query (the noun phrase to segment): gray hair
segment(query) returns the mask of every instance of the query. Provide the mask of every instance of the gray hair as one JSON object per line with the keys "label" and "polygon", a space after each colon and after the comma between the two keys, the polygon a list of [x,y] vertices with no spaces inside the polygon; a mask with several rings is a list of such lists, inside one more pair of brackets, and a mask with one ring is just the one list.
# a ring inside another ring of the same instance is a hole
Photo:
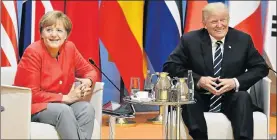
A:
{"label": "gray hair", "polygon": [[[206,21],[206,20],[210,14],[218,10],[225,10],[229,13],[229,11],[227,7],[224,3],[220,2],[213,2],[215,3],[210,3],[205,6],[202,10],[202,22]],[[229,19],[229,14],[228,16]]]}

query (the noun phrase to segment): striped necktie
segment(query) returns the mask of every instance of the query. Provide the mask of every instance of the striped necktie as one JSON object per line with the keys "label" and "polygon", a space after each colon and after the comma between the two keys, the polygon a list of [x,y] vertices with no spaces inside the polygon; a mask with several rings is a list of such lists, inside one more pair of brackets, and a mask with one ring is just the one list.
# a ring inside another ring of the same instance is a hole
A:
{"label": "striped necktie", "polygon": [[[217,47],[216,48],[214,56],[213,69],[214,67],[214,77],[219,77],[220,75],[221,68],[221,64],[223,56],[221,47],[220,47],[222,43],[222,41],[217,41],[216,44]],[[213,95],[210,99],[210,108],[209,112],[219,112],[221,109],[221,99],[222,95],[216,96],[217,95]]]}

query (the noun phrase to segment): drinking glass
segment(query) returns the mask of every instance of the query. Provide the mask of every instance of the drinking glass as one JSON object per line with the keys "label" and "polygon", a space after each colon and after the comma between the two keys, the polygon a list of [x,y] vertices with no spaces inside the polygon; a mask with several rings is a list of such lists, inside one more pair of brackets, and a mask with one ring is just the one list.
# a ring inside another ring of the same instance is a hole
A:
{"label": "drinking glass", "polygon": [[131,95],[136,96],[136,94],[140,89],[140,78],[138,77],[131,77],[130,87]]}

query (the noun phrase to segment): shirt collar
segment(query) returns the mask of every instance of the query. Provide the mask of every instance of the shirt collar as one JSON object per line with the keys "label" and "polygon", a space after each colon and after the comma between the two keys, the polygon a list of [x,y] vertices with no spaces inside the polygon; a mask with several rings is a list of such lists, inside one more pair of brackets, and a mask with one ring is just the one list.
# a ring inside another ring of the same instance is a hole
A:
{"label": "shirt collar", "polygon": [[[64,47],[67,41],[68,40],[66,40],[59,49],[58,54],[59,55],[62,53],[65,47]],[[47,48],[45,44],[44,43],[43,39],[40,39],[40,42],[43,47],[45,50],[46,51],[50,54],[49,55],[51,54],[47,51]]]}
{"label": "shirt collar", "polygon": [[[218,40],[216,40],[213,36],[209,35],[211,39],[212,45],[216,43],[216,41],[220,41]],[[220,40],[221,42],[222,40],[222,44],[224,44],[225,38],[225,37]]]}

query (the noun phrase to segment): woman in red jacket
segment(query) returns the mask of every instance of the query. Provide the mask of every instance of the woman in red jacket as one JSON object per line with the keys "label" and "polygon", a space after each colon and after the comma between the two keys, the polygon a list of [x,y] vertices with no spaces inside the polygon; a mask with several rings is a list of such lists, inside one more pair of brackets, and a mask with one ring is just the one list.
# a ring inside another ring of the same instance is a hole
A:
{"label": "woman in red jacket", "polygon": [[[91,139],[93,129],[94,117],[94,110],[89,102],[92,92],[91,92],[96,79],[98,78],[96,71],[82,56],[78,51],[73,43],[67,40],[72,28],[72,24],[70,20],[66,15],[59,11],[52,11],[45,14],[40,21],[40,31],[41,39],[33,43],[27,47],[19,63],[15,79],[14,85],[28,87],[32,89],[32,107],[31,111],[32,115],[32,121],[50,124],[56,127],[56,129],[62,139]],[[74,88],[74,81],[79,81],[81,84]]]}

